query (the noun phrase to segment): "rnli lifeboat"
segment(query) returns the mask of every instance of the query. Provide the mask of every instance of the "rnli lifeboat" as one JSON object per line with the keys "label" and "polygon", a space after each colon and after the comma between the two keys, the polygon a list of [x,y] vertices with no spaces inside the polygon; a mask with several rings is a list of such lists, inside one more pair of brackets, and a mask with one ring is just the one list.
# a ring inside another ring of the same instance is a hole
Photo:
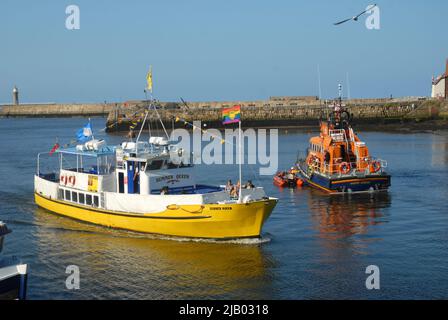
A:
{"label": "rnli lifeboat", "polygon": [[299,159],[297,165],[298,175],[309,185],[329,193],[341,193],[362,192],[383,191],[388,190],[391,184],[391,177],[386,171],[387,161],[372,157],[365,142],[361,141],[351,126],[351,116],[340,99],[331,106],[326,120],[320,120],[320,134],[311,138],[309,142],[309,147],[306,154],[306,158]]}

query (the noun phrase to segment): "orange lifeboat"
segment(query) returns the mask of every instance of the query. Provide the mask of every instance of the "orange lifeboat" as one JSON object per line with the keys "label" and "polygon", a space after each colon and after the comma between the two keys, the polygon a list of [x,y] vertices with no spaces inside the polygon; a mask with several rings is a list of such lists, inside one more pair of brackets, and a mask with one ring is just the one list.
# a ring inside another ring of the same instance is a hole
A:
{"label": "orange lifeboat", "polygon": [[288,183],[287,178],[286,180],[285,173],[283,172],[279,172],[274,176],[273,181],[274,184],[279,187],[285,187]]}
{"label": "orange lifeboat", "polygon": [[273,182],[276,186],[283,187],[292,187],[290,188],[296,187],[299,179],[296,175],[298,171],[296,168],[292,167],[288,172],[278,172],[273,178]]}
{"label": "orange lifeboat", "polygon": [[342,97],[331,106],[334,110],[326,109],[326,119],[322,118],[320,122],[320,134],[310,138],[306,156],[298,160],[297,167],[299,171],[295,182],[297,186],[306,184],[329,193],[384,191],[390,187],[391,177],[385,170],[387,163],[383,160],[377,160],[372,157],[365,142],[361,141],[350,124],[352,116],[342,103]]}

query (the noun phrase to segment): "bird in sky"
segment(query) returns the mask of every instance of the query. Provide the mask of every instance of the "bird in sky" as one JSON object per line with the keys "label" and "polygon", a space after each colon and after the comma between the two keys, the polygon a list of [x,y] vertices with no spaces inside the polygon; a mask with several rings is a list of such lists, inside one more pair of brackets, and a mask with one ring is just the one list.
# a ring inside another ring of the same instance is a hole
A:
{"label": "bird in sky", "polygon": [[374,4],[369,7],[364,11],[355,16],[352,17],[338,22],[334,23],[334,25],[338,25],[342,24],[351,20],[356,21],[358,21],[358,18],[367,12],[371,10],[377,6],[378,5]]}

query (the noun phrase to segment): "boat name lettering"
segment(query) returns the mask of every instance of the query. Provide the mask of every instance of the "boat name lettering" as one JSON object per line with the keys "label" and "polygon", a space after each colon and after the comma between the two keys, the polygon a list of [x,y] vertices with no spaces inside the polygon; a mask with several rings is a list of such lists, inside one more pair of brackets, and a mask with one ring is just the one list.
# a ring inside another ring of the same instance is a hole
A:
{"label": "boat name lettering", "polygon": [[210,210],[232,210],[232,207],[210,207]]}
{"label": "boat name lettering", "polygon": [[168,175],[156,178],[156,182],[167,181],[165,180],[184,179],[188,179],[191,177],[187,174],[177,174],[175,177],[175,179],[173,175]]}

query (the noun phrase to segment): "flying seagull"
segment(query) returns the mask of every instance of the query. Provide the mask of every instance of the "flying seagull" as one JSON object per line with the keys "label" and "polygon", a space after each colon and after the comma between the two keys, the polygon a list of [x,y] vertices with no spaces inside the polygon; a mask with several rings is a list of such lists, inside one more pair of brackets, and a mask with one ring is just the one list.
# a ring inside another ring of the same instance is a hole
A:
{"label": "flying seagull", "polygon": [[369,8],[355,16],[352,17],[336,23],[334,23],[334,25],[338,25],[342,24],[351,20],[356,21],[358,21],[358,18],[362,15],[371,10],[378,5],[374,4],[373,6],[372,4]]}

